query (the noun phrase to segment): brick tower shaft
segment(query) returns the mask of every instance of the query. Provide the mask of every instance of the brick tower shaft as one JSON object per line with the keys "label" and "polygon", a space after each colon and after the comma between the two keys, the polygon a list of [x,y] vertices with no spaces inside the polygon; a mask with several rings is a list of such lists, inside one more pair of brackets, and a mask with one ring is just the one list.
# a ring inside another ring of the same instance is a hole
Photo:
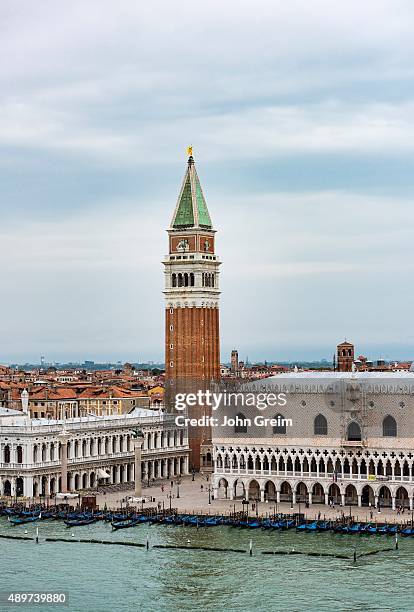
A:
{"label": "brick tower shaft", "polygon": [[[194,392],[212,387],[220,378],[219,321],[219,260],[215,253],[215,234],[192,156],[190,155],[185,176],[168,233],[169,237],[169,249],[164,261],[166,314],[165,342],[166,396],[167,407],[172,411],[176,392]],[[201,456],[205,454],[205,450],[211,442],[211,427],[189,426],[189,440],[191,452],[190,463],[194,469],[208,468]],[[189,417],[198,418],[209,415],[204,406],[189,407]]]}

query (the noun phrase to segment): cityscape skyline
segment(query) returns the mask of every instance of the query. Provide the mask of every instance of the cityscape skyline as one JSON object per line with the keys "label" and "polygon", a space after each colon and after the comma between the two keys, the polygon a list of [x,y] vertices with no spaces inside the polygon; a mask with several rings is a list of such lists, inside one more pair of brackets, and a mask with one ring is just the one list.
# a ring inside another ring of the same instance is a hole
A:
{"label": "cityscape skyline", "polygon": [[414,156],[413,3],[406,0],[320,0],[194,1],[78,0],[3,0],[0,6],[0,254],[1,258],[0,393],[0,472],[1,610],[62,605],[69,611],[263,611],[414,610],[414,592],[407,577],[414,568],[414,332],[410,323],[414,304]]}

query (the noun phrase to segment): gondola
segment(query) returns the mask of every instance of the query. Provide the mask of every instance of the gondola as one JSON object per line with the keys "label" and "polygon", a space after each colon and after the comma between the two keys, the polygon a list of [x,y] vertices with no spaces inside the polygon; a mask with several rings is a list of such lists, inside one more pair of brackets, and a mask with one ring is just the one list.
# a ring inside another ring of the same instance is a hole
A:
{"label": "gondola", "polygon": [[21,516],[15,516],[9,517],[9,522],[13,525],[17,525],[29,523],[34,522],[40,519],[41,515],[40,514],[36,516],[25,516],[27,517]]}
{"label": "gondola", "polygon": [[148,522],[152,524],[158,523],[162,522],[163,516],[161,515],[156,515],[148,517]]}
{"label": "gondola", "polygon": [[220,524],[221,524],[221,519],[220,519],[216,517],[210,517],[212,518],[205,519],[204,524],[206,526],[216,526]]}
{"label": "gondola", "polygon": [[363,534],[369,535],[373,535],[378,533],[378,531],[377,527],[372,525],[373,524],[368,524],[362,527],[361,528],[360,533]]}
{"label": "gondola", "polygon": [[289,529],[294,527],[295,525],[295,521],[293,520],[288,520],[284,521],[280,521],[279,524],[279,528],[283,530]]}
{"label": "gondola", "polygon": [[163,523],[175,525],[181,522],[179,518],[173,515],[169,516],[167,516],[163,519]]}
{"label": "gondola", "polygon": [[408,528],[405,528],[400,531],[400,535],[404,537],[410,536],[414,536],[414,528],[410,527],[411,528],[406,527]]}
{"label": "gondola", "polygon": [[67,527],[83,526],[91,524],[97,522],[97,519],[91,517],[89,518],[84,518],[65,520],[64,522]]}
{"label": "gondola", "polygon": [[331,529],[332,529],[333,532],[337,534],[346,534],[348,531],[346,526],[341,524],[334,524]]}
{"label": "gondola", "polygon": [[331,529],[331,525],[330,521],[321,521],[323,522],[318,522],[317,529],[319,531],[327,531]]}
{"label": "gondola", "polygon": [[317,531],[317,528],[318,524],[316,521],[309,524],[306,524],[305,529],[305,531],[309,532],[313,532]]}
{"label": "gondola", "polygon": [[114,521],[111,523],[112,527],[113,530],[117,530],[127,528],[133,527],[139,524],[140,523],[139,518],[136,517],[129,520],[121,521]]}
{"label": "gondola", "polygon": [[57,518],[57,513],[55,512],[50,511],[46,511],[41,513],[41,519],[44,520],[49,519],[53,519]]}
{"label": "gondola", "polygon": [[5,516],[15,516],[19,514],[19,512],[17,509],[11,508],[3,508],[1,512],[2,515]]}

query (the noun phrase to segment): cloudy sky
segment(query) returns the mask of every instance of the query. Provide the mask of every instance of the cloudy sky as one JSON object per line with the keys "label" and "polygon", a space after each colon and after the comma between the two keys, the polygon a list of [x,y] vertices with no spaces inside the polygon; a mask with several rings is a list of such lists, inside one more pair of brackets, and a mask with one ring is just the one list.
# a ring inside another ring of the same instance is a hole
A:
{"label": "cloudy sky", "polygon": [[197,2],[85,0],[72,2],[3,0],[0,9],[0,187],[1,325],[0,362],[49,360],[163,360],[162,258],[167,246],[166,233],[186,165],[185,148],[192,142],[198,170],[217,232],[217,250],[223,262],[221,319],[222,359],[236,346],[243,358],[272,360],[331,357],[336,343],[346,337],[356,343],[357,351],[375,357],[414,357],[413,305],[414,69],[414,5],[410,0],[322,1],[290,0]]}

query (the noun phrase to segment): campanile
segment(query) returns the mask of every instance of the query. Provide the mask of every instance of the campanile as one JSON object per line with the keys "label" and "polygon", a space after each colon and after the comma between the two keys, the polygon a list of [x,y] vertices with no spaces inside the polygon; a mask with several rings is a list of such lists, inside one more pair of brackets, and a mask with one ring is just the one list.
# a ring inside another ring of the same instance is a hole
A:
{"label": "campanile", "polygon": [[[215,252],[215,233],[195,166],[191,148],[188,149],[189,156],[186,171],[168,233],[169,245],[168,254],[164,259],[165,284],[165,355],[166,401],[171,404],[174,392],[192,392],[200,389],[205,390],[220,379],[219,327],[219,269],[220,263]],[[203,466],[200,455],[211,440],[211,430],[207,427],[189,428],[189,439],[191,454],[190,462],[196,470]],[[196,406],[189,410],[189,416],[197,418],[207,414],[205,407]]]}

